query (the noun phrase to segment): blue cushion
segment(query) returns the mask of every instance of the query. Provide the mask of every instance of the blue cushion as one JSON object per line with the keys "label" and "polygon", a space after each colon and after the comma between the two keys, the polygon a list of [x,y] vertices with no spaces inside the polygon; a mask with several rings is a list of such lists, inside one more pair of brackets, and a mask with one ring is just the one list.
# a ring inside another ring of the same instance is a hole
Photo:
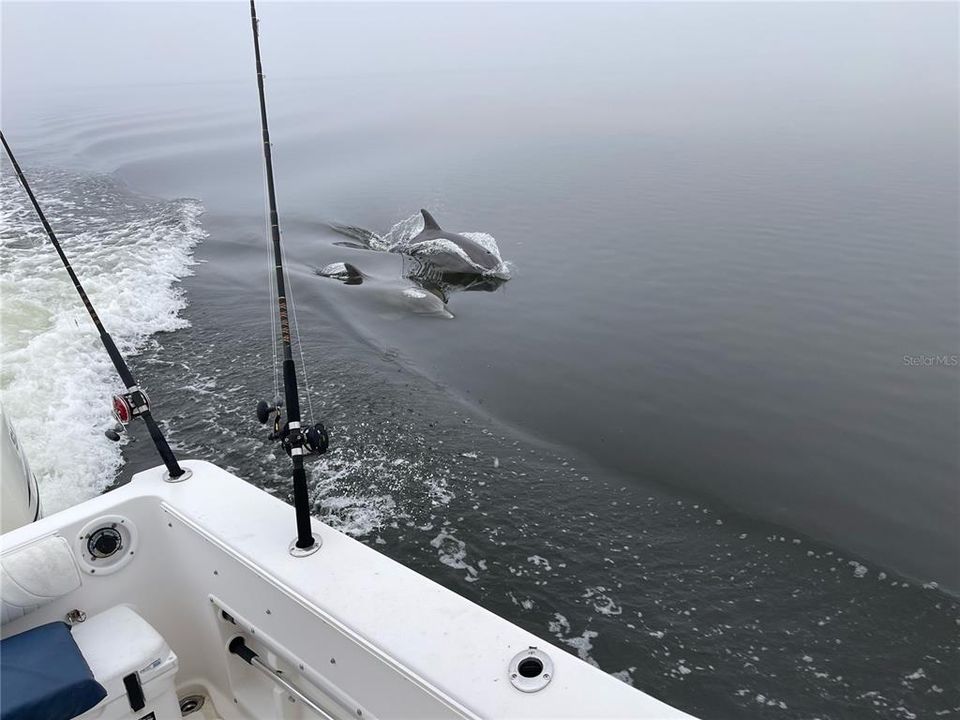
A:
{"label": "blue cushion", "polygon": [[69,720],[92,708],[108,695],[106,691],[95,679],[73,638],[67,623],[53,622],[4,639],[0,643],[0,717],[4,720]]}

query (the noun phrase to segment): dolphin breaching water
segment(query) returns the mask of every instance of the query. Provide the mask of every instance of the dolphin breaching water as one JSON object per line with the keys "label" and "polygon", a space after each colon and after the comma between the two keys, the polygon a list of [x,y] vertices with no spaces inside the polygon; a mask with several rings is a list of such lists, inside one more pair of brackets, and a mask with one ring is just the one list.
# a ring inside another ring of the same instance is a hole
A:
{"label": "dolphin breaching water", "polygon": [[502,259],[496,242],[493,237],[485,233],[456,233],[444,230],[427,210],[421,209],[419,213],[399,222],[388,232],[382,236],[360,228],[350,226],[332,225],[332,229],[350,238],[352,242],[341,243],[349,247],[395,252],[415,259],[424,265],[424,269],[446,276],[476,280],[481,276],[506,281],[510,276],[509,268]]}
{"label": "dolphin breaching water", "polygon": [[366,289],[394,307],[401,306],[416,314],[452,317],[445,307],[451,291],[495,291],[510,278],[509,266],[502,260],[496,241],[487,233],[456,233],[444,230],[427,210],[421,209],[419,213],[398,223],[382,236],[357,226],[330,225],[333,230],[349,238],[350,242],[338,242],[333,244],[356,249],[381,251],[403,255],[402,277],[396,279],[367,275],[351,262],[333,263],[315,271],[318,275],[340,281],[346,285],[364,285]]}
{"label": "dolphin breaching water", "polygon": [[425,261],[442,272],[460,274],[482,274],[496,271],[503,264],[499,254],[471,237],[443,230],[427,210],[421,208],[420,212],[423,219],[423,230],[401,247],[400,252]]}

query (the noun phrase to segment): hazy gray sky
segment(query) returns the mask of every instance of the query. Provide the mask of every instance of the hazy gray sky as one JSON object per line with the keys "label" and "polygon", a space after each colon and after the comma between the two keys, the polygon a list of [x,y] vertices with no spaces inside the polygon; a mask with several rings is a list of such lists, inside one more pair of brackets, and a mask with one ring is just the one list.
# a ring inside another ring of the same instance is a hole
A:
{"label": "hazy gray sky", "polygon": [[[401,73],[416,81],[415,92],[429,93],[442,76],[465,91],[480,87],[479,78],[454,74],[466,70],[487,72],[487,85],[499,78],[531,78],[530,92],[547,99],[576,84],[592,90],[610,89],[609,97],[628,98],[634,109],[651,110],[650,101],[673,107],[673,124],[703,105],[710,106],[715,128],[728,116],[737,126],[765,124],[767,115],[794,119],[808,127],[848,106],[861,113],[900,117],[918,130],[957,123],[957,3],[524,3],[339,3],[266,1],[259,3],[265,69],[275,109],[283,108],[278,93],[285,78]],[[254,77],[248,3],[243,0],[224,2],[4,2],[0,3],[2,27],[2,113],[4,126],[22,130],[40,116],[66,117],[79,105],[102,102],[107,114],[133,109],[138,97],[156,106],[160,94],[149,89],[160,83],[183,90],[161,102],[189,105],[186,95],[215,82],[222,98],[249,94]],[[603,112],[609,100],[600,100],[601,107],[565,108],[556,112]],[[123,85],[123,91],[85,91]],[[509,74],[512,69],[532,69],[538,72]]]}
{"label": "hazy gray sky", "polygon": [[[942,53],[942,40],[956,34],[957,5],[923,6],[919,3],[832,4],[827,10],[801,3],[613,4],[604,6],[575,4],[357,3],[262,2],[259,7],[267,73],[276,77],[438,69],[505,67],[520,64],[583,64],[614,68],[655,61],[649,72],[669,72],[671,63],[708,62],[718,57],[754,63],[769,49],[784,57],[792,43],[808,47],[814,35],[823,46],[823,57],[829,60],[831,50],[846,43],[861,44],[863,53],[875,52],[878,72],[891,72],[886,45],[896,45],[898,36],[935,31],[943,36],[930,43]],[[5,2],[0,7],[4,88],[43,91],[63,86],[78,87],[127,83],[234,81],[249,77],[251,61],[249,15],[246,2]],[[941,15],[943,23],[929,23],[931,15]],[[809,51],[797,55],[809,64]]]}
{"label": "hazy gray sky", "polygon": [[[617,22],[606,23],[603,9],[585,14],[578,6],[530,6],[455,3],[424,5],[389,3],[306,3],[263,2],[259,5],[266,69],[275,77],[498,66],[501,53],[513,64],[525,62],[575,61],[582,52],[616,56],[632,52],[631,38],[618,31]],[[45,86],[243,79],[249,76],[251,59],[249,12],[246,2],[86,3],[6,2],[2,3],[4,79],[7,83]]]}

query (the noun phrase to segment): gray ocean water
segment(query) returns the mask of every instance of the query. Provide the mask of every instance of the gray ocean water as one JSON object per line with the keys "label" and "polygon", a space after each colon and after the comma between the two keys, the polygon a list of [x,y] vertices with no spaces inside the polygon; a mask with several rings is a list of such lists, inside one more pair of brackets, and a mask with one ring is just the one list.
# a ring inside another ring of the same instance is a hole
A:
{"label": "gray ocean water", "polygon": [[[263,40],[281,219],[313,414],[331,427],[332,452],[310,470],[315,514],[434,579],[666,701],[706,718],[928,718],[960,715],[960,528],[957,63],[956,6],[704,6],[616,5],[461,6],[471,25],[489,33],[490,61],[452,68],[433,61],[409,68],[419,46],[407,40],[397,68],[350,73],[351,57],[325,72],[270,73],[270,54],[304,39],[297,27],[326,17],[325,31],[345,14],[371,35],[355,38],[358,56],[396,23],[424,26],[423,44],[455,24],[454,10],[430,6],[331,6],[267,5]],[[244,64],[233,78],[70,88],[49,97],[23,90],[4,93],[3,127],[107,319],[113,323],[180,455],[216,461],[282,498],[289,495],[285,463],[253,418],[256,401],[274,392],[259,128],[246,18],[215,10]],[[28,432],[38,450],[63,445],[103,479],[89,487],[51,463],[40,470],[53,507],[104,489],[155,463],[148,440],[135,431],[122,447],[104,445],[111,377],[82,315],[4,165],[2,253],[3,403],[25,422],[37,394],[67,405]],[[385,233],[425,207],[448,229],[494,236],[512,276],[497,292],[451,292],[448,319],[418,316],[395,298],[404,281],[402,256],[342,246],[336,224]],[[349,260],[371,277],[359,287],[316,276],[317,268]],[[579,51],[559,42],[573,27],[584,39]],[[710,33],[715,19],[731,32]]]}

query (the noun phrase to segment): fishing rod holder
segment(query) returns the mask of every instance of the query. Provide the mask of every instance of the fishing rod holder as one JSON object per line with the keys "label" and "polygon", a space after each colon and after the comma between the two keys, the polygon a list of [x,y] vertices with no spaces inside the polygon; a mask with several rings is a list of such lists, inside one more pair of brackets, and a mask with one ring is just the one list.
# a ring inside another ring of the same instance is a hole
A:
{"label": "fishing rod holder", "polygon": [[[273,429],[268,438],[273,441],[278,441],[288,455],[292,455],[294,450],[291,435],[290,423],[283,419],[281,409],[282,403],[276,402],[272,405],[265,400],[260,400],[257,405],[256,412],[258,421],[264,426],[272,420]],[[301,427],[300,437],[303,456],[318,456],[326,453],[329,446],[329,435],[323,423],[319,422],[311,426]]]}

